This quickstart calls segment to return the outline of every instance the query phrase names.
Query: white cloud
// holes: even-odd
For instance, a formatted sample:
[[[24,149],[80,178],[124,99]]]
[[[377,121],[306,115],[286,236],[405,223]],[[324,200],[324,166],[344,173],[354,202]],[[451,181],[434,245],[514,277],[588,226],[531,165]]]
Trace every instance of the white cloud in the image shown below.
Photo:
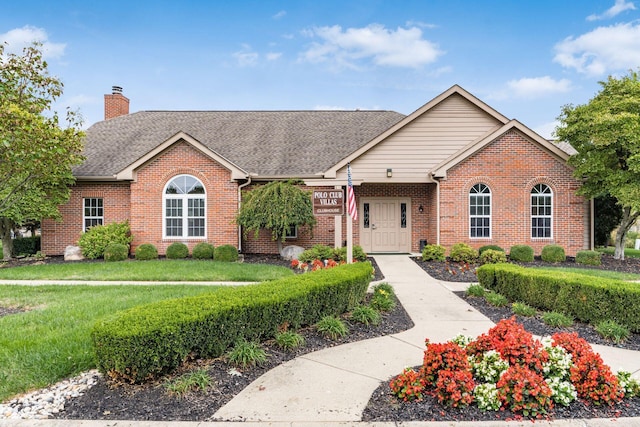
[[[625,70],[637,67],[640,62],[640,24],[627,23],[598,28],[577,38],[569,37],[555,45],[556,54],[553,60],[567,68],[573,68],[582,73],[596,76],[619,70]]]
[[[518,98],[538,98],[557,93],[565,93],[571,90],[571,82],[567,79],[556,80],[549,76],[542,76],[544,77],[526,78],[522,78],[518,80],[512,80],[507,83],[509,93]]]
[[[38,42],[42,43],[42,50],[43,58],[48,59],[56,59],[63,56],[67,44],[61,43],[54,43],[49,41],[47,33],[44,29],[27,25],[21,28],[12,29],[5,33],[0,35],[0,42],[6,42],[5,51],[7,53],[21,54],[24,47],[30,46],[33,42]]]
[[[282,55],[282,53],[280,52],[270,52],[266,54],[266,59],[270,61],[273,61],[279,59]]]
[[[439,50],[437,45],[422,38],[422,30],[416,27],[400,28],[394,31],[390,30],[379,24],[372,24],[363,28],[350,28],[343,30],[341,26],[317,27],[303,32],[304,36],[322,39],[322,42],[314,42],[310,48],[301,55],[303,59],[313,63],[330,62],[342,67],[351,68],[357,68],[359,61],[370,59],[374,64],[384,66],[417,68],[436,61],[444,52]]]
[[[434,29],[439,27],[435,24],[432,24],[419,21],[415,21],[411,20],[406,22],[407,27],[417,27],[429,29]]]
[[[636,10],[634,3],[623,0],[616,0],[614,6],[613,6],[600,15],[595,14],[589,15],[586,19],[590,21],[600,20],[614,17],[626,10]]]
[[[551,121],[553,122],[544,123],[540,125],[533,128],[534,131],[546,139],[550,140],[555,138],[554,137],[555,128],[559,125],[559,121]]]
[[[243,67],[253,66],[257,65],[258,60],[259,58],[259,54],[251,49],[251,45],[243,44],[241,50],[233,53],[232,55],[236,60],[238,64]]]
[[[272,17],[272,18],[276,20],[283,18],[287,13],[286,11],[282,10],[278,12]]]

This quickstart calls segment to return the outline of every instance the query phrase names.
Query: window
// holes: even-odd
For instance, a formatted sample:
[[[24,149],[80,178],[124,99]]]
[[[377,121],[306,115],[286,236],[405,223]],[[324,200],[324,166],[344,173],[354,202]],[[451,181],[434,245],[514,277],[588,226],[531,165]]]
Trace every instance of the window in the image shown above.
[[[470,229],[470,238],[491,238],[491,192],[488,186],[480,183],[473,186],[469,193],[469,207]]]
[[[173,238],[206,237],[206,221],[205,190],[203,185],[199,180],[192,176],[188,175],[179,175],[172,179],[166,186],[163,199],[164,205],[164,237]]]
[[[552,199],[553,195],[550,186],[543,184],[537,184],[531,191],[531,238],[552,238]]]
[[[365,228],[369,228],[370,226],[370,207],[369,203],[364,203],[363,206],[363,227]]]
[[[103,198],[84,198],[83,201],[84,208],[83,211],[83,230],[86,231],[90,228],[96,225],[104,225],[104,217]]]
[[[400,206],[400,224],[401,228],[407,228],[407,204],[405,203],[401,203]]]
[[[285,238],[288,239],[296,239],[297,237],[297,225],[293,224],[291,224],[288,229],[285,235]]]

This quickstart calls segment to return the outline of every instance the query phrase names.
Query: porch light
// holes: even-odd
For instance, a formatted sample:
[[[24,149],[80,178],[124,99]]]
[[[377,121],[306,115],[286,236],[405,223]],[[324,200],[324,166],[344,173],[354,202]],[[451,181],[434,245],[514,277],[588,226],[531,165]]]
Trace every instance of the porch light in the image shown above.
[[[424,210],[423,205],[419,205],[418,211],[419,213],[423,213]]]
[[[392,177],[392,169],[390,168],[388,168],[386,172],[387,176],[388,177]]]

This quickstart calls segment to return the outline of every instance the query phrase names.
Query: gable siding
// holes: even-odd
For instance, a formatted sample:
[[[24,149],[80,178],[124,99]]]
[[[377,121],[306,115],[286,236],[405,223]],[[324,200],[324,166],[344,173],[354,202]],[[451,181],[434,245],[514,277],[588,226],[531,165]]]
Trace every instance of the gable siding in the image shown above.
[[[582,197],[575,195],[581,183],[573,178],[572,169],[564,162],[553,156],[518,132],[510,131],[495,141],[449,170],[446,179],[441,181],[441,210],[440,214],[441,226],[440,243],[449,249],[454,243],[465,242],[476,248],[485,245],[496,244],[508,251],[513,244],[524,244],[532,246],[536,254],[540,254],[543,247],[549,244],[558,244],[564,247],[567,255],[574,256],[577,251],[588,248],[584,238],[589,219],[588,202]],[[492,201],[492,238],[473,239],[469,238],[469,190],[475,183],[484,183],[491,189]],[[530,190],[538,183],[548,184],[553,192],[553,222],[551,239],[531,239]]]
[[[386,168],[393,169],[393,181],[428,182],[427,173],[434,167],[448,158],[459,150],[501,124],[495,119],[457,94],[446,99],[386,139],[352,162],[354,178],[370,182],[386,182],[390,181],[386,176]]]

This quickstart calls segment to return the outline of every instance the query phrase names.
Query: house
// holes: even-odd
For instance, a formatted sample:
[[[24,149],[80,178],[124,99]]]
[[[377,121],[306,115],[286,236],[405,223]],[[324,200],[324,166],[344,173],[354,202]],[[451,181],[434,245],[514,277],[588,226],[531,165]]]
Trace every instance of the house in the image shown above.
[[[418,251],[425,243],[438,243],[448,247],[461,241],[476,247],[493,244],[507,249],[514,244],[528,244],[539,254],[543,246],[554,243],[564,247],[568,255],[593,247],[592,203],[576,194],[581,182],[573,177],[566,149],[549,141],[516,120],[510,120],[456,84],[407,116],[391,111],[143,111],[129,114],[129,101],[118,87],[105,96],[105,119],[87,129],[85,148],[86,161],[73,171],[77,179],[68,202],[61,207],[62,221],[44,220],[42,224],[42,250],[49,255],[62,254],[66,246],[76,244],[81,233],[92,225],[128,220],[134,237],[132,247],[152,242],[162,255],[169,244],[178,240],[192,247],[203,240],[215,245],[232,244],[245,253],[277,253],[277,245],[266,232],[245,237],[234,221],[243,191],[272,180],[298,178],[310,189],[340,189],[347,185],[347,164],[351,167],[359,217],[353,224],[354,244],[360,244],[366,252],[404,253]],[[308,247],[318,243],[341,247],[346,238],[346,215],[340,216],[319,216],[312,237],[308,230],[292,230],[290,244]]]

